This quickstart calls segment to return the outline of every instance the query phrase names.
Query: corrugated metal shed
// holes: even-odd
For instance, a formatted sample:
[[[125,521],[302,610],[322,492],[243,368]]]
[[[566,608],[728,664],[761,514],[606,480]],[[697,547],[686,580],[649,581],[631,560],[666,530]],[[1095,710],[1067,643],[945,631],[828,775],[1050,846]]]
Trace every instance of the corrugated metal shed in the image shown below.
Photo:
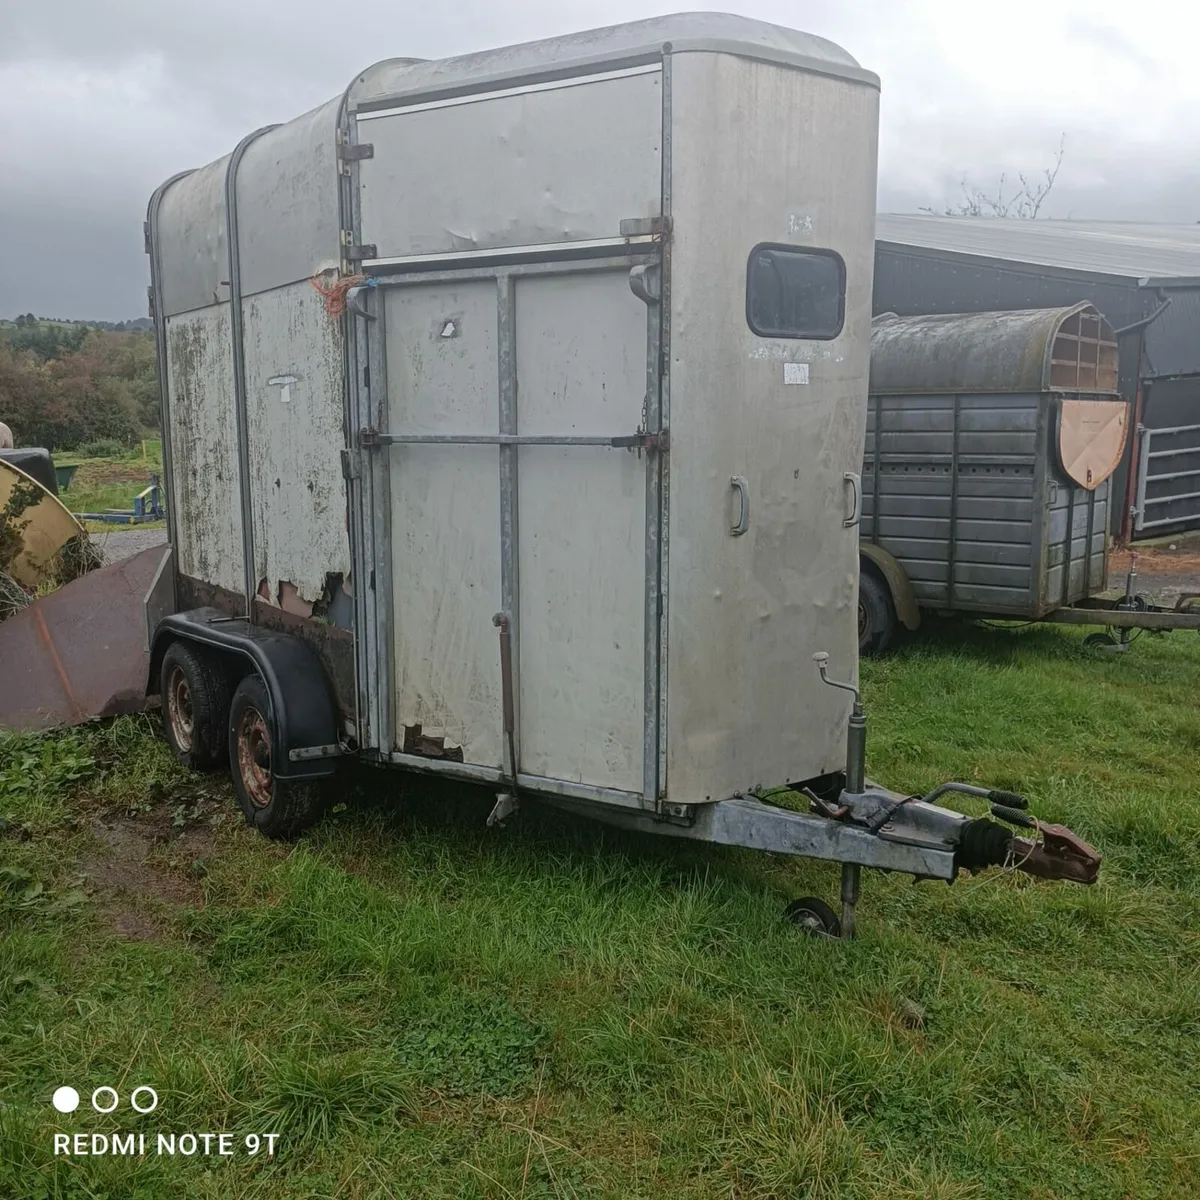
[[[901,214],[880,214],[877,218],[877,241],[1100,275],[1113,275],[1135,280],[1158,277],[1200,277],[1200,224],[1156,224],[1055,220],[1037,220]]]

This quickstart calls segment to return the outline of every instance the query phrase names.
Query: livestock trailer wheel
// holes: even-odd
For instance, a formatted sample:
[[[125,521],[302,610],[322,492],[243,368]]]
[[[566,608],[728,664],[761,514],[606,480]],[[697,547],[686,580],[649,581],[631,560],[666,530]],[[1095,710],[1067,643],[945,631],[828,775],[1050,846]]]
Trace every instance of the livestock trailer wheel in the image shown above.
[[[184,765],[196,770],[210,770],[223,762],[226,737],[225,730],[230,704],[230,687],[223,663],[213,656],[182,641],[170,644],[164,655],[160,675],[160,695],[167,739],[176,755]]]
[[[785,908],[784,917],[796,925],[810,936],[818,937],[839,938],[841,934],[841,924],[833,909],[823,901],[814,897],[805,897],[793,901]]]
[[[297,835],[321,818],[324,806],[322,790],[317,781],[280,779],[272,771],[270,701],[264,684],[256,673],[242,679],[233,695],[228,724],[228,739],[230,766],[237,798],[248,823],[268,837],[285,838]]]
[[[1086,636],[1083,641],[1083,646],[1095,649],[1108,650],[1120,647],[1120,640],[1110,632],[1095,632]]]
[[[858,634],[860,655],[865,656],[883,652],[889,646],[894,634],[897,620],[892,600],[886,585],[872,570],[860,568],[858,607]]]

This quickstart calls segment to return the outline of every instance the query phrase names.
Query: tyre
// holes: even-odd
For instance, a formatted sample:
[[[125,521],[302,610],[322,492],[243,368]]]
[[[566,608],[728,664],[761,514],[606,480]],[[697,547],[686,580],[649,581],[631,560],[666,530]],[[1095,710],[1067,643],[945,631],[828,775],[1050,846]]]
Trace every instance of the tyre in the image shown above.
[[[886,585],[875,572],[860,565],[858,609],[859,656],[868,656],[883,652],[890,644],[895,632],[897,620],[891,596]]]
[[[841,934],[841,927],[839,919],[830,906],[817,897],[804,897],[791,902],[785,909],[784,917],[810,936],[828,938],[839,938]]]
[[[228,753],[236,796],[247,822],[269,838],[287,838],[296,836],[320,819],[324,810],[324,789],[319,785],[324,781],[279,779],[272,771],[271,705],[265,685],[256,673],[242,679],[233,695],[228,722]]]
[[[165,651],[160,674],[160,696],[167,739],[177,757],[184,765],[196,770],[211,770],[225,761],[226,731],[230,702],[230,686],[224,663],[219,658],[183,641],[175,641]]]

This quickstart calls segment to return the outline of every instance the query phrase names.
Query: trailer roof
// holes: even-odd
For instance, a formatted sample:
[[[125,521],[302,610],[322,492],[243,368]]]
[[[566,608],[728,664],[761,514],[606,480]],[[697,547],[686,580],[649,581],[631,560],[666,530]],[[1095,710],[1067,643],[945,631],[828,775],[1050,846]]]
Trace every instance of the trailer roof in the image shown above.
[[[1121,277],[1134,281],[1164,282],[1200,276],[1200,224],[1166,224],[1064,220],[1030,220],[914,214],[878,214],[876,228],[877,242],[1074,271]]]
[[[846,79],[879,88],[878,76],[861,68],[850,54],[822,37],[727,13],[692,12],[663,16],[441,60],[388,59],[373,65],[357,77],[350,87],[351,106],[360,110],[380,107],[399,100],[434,99],[509,81],[533,82],[576,73],[589,68],[613,69],[659,58],[668,42],[672,51],[711,51],[779,63],[812,72]]]
[[[876,317],[872,324],[870,382],[871,394],[1008,393],[1035,393],[1045,391],[1115,392],[1117,388],[1117,347],[1112,328],[1090,303],[1080,303],[1070,307],[962,314],[941,314],[901,317],[889,312]]]

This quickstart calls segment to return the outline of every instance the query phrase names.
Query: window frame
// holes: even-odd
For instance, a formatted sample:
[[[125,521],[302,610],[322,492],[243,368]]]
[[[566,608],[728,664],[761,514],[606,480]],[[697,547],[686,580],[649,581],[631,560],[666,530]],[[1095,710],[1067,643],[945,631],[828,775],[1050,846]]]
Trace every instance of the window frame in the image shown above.
[[[761,242],[754,245],[747,256],[745,272],[745,314],[747,326],[756,337],[792,340],[832,341],[840,336],[845,326],[847,271],[844,258],[832,248],[805,246],[774,242]],[[817,334],[772,332],[765,332],[756,325],[751,311],[751,274],[754,257],[762,251],[782,251],[799,255],[830,258],[836,263],[839,279],[839,298],[837,327],[833,332]]]

